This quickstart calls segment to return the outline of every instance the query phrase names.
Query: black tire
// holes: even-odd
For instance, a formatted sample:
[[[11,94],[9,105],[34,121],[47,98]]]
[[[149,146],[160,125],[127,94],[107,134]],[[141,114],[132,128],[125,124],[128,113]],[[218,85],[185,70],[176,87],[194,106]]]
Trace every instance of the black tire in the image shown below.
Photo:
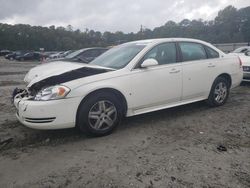
[[[24,58],[21,58],[20,61],[24,61]]]
[[[228,80],[223,77],[218,77],[214,82],[211,89],[209,96],[207,100],[208,105],[212,107],[214,107],[221,106],[225,104],[229,96],[230,89],[230,85],[228,81]],[[223,84],[221,85],[224,89],[223,90],[219,90],[220,84]],[[219,93],[219,94],[216,93],[220,92]],[[218,96],[219,95],[221,96]]]
[[[113,132],[116,127],[118,126],[121,121],[122,117],[122,108],[121,104],[118,99],[114,94],[106,92],[99,92],[101,93],[96,93],[88,97],[80,104],[77,115],[77,121],[76,126],[83,132],[88,135],[93,136],[104,136],[109,134]],[[116,111],[116,118],[112,118],[113,122],[114,123],[110,126],[104,122],[102,127],[99,128],[101,129],[94,129],[93,124],[97,123],[98,120],[102,119],[101,121],[106,121],[101,118],[107,118],[102,116],[105,113],[103,112],[99,115],[95,115],[99,117],[99,119],[94,122],[96,120],[89,118],[92,109],[97,107],[95,106],[98,105],[104,101],[105,102],[104,106],[110,105],[111,106],[113,105]]]

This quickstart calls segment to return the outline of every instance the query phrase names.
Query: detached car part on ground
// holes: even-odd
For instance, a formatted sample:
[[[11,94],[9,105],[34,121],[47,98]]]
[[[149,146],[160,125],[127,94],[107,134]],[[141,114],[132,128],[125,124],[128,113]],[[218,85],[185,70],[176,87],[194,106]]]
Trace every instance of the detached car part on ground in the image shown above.
[[[33,69],[26,75],[25,80],[28,84],[27,88],[22,90],[18,89],[15,90],[13,96],[14,103],[17,109],[17,117],[21,123],[29,127],[37,129],[57,129],[77,127],[86,133],[99,136],[111,133],[120,122],[123,116],[132,116],[163,109],[186,104],[198,101],[205,100],[212,106],[219,106],[225,103],[229,95],[230,88],[236,87],[241,83],[243,75],[241,62],[237,56],[225,54],[210,44],[199,40],[187,39],[153,39],[126,43],[113,48],[97,58],[89,64],[85,64],[69,62],[61,62],[42,65]]]

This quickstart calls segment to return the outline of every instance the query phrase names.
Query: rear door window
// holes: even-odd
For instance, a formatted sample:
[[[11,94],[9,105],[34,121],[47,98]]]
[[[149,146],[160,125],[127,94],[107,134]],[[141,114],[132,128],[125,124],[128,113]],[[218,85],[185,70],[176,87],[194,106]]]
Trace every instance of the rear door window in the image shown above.
[[[207,55],[205,50],[202,44],[189,42],[180,42],[179,44],[182,55],[183,62],[184,61],[191,61],[198,60],[207,59]]]

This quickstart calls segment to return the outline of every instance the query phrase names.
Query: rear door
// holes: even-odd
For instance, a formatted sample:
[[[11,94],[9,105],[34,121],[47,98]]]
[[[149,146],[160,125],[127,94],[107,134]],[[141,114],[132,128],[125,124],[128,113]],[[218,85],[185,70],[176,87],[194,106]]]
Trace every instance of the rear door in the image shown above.
[[[211,88],[216,70],[216,61],[208,57],[208,53],[207,50],[203,44],[191,42],[178,42],[180,52],[181,52],[182,59],[183,63],[182,62],[183,74],[183,83],[182,100],[186,100],[198,98],[207,96]]]

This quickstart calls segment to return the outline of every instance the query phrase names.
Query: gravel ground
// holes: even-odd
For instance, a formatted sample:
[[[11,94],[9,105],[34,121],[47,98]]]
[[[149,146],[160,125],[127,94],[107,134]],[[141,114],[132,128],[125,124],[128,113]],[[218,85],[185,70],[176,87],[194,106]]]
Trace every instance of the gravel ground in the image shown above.
[[[205,103],[201,102],[142,115],[126,119],[112,135],[98,138],[89,138],[74,129],[70,129],[54,131],[40,131],[27,128],[18,123],[14,115],[15,110],[10,101],[11,91],[16,87],[23,87],[24,83],[22,81],[27,70],[39,63],[37,62],[13,62],[0,59],[0,171],[0,187],[132,187],[201,187],[205,188],[216,187],[250,187],[250,84],[246,83],[232,90],[227,104],[218,108],[209,108]]]

